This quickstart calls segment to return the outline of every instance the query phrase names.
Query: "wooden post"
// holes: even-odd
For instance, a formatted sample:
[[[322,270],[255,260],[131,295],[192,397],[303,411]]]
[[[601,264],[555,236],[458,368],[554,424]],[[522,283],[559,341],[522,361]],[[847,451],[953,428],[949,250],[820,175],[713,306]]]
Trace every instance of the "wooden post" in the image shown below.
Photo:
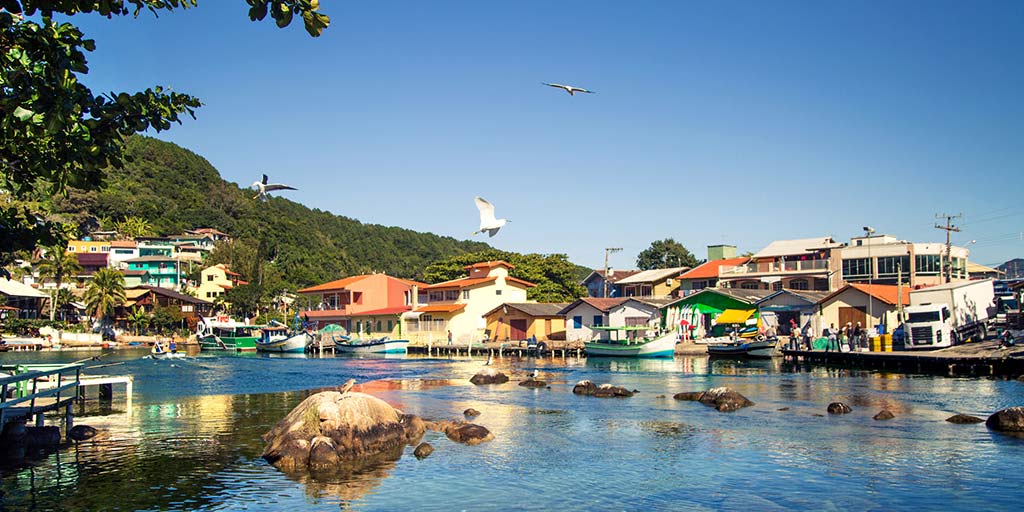
[[[73,414],[73,403],[68,403],[65,407],[65,416],[64,420],[65,426],[65,437],[69,438],[70,432],[74,425]]]
[[[111,402],[113,393],[112,388],[112,384],[101,384],[98,386],[99,390],[99,397],[100,401]]]
[[[45,418],[43,412],[39,412],[35,414],[35,426],[38,427],[43,427],[45,424]]]

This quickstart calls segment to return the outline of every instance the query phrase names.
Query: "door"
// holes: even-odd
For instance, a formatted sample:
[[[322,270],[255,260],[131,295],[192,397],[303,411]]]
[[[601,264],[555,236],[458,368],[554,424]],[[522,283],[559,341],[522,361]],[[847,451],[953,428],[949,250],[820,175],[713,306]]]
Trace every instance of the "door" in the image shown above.
[[[527,325],[527,319],[512,319],[510,322],[510,339],[517,341],[526,339]]]
[[[839,323],[836,327],[840,329],[848,323],[849,323],[855,327],[859,321],[863,327],[866,327],[866,313],[864,307],[839,307]]]

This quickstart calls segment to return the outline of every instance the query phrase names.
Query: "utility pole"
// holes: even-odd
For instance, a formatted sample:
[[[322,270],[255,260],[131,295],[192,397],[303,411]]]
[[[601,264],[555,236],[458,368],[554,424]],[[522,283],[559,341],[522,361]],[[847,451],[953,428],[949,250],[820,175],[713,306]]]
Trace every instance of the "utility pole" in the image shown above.
[[[942,266],[942,269],[945,276],[945,283],[951,282],[952,263],[951,262],[951,242],[950,237],[952,232],[961,232],[960,228],[952,225],[952,219],[957,218],[962,218],[962,213],[955,215],[951,215],[945,213],[936,215],[937,219],[946,218],[946,225],[935,224],[935,229],[946,230],[946,248]]]
[[[608,294],[609,266],[609,254],[617,252],[624,250],[620,247],[615,247],[613,248],[605,248],[605,260],[603,281],[603,290],[602,297],[606,299]]]

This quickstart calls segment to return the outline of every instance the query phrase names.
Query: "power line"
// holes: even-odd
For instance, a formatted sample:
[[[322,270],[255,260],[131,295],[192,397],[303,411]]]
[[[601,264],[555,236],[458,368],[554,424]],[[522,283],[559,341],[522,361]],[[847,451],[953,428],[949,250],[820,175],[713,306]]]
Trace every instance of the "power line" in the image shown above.
[[[937,219],[945,218],[946,222],[945,226],[938,224],[934,225],[936,229],[941,229],[946,231],[946,243],[945,260],[943,263],[942,268],[945,275],[945,280],[948,284],[951,280],[952,265],[951,262],[951,232],[960,232],[960,228],[952,225],[952,219],[957,218],[962,218],[962,213],[954,215],[944,213],[935,215]]]

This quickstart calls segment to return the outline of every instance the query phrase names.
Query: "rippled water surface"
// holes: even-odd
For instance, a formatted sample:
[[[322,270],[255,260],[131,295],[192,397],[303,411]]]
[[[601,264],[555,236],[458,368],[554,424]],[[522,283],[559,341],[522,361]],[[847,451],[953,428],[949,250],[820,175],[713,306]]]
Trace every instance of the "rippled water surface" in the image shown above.
[[[775,509],[862,510],[956,509],[1019,510],[1024,493],[1024,440],[990,433],[983,425],[954,425],[942,421],[954,412],[985,416],[1002,407],[1024,404],[1024,382],[785,368],[779,361],[710,361],[703,357],[662,360],[498,359],[495,365],[513,377],[513,383],[475,387],[467,381],[482,365],[482,360],[418,358],[270,358],[255,356],[206,356],[169,361],[142,359],[143,351],[105,354],[104,361],[127,363],[96,370],[105,374],[129,373],[135,376],[135,396],[130,412],[117,392],[109,407],[93,399],[80,408],[76,422],[105,430],[101,438],[49,454],[32,462],[2,469],[0,509],[19,510],[441,510],[771,510]],[[308,389],[339,385],[352,376],[370,393],[405,411],[432,419],[459,418],[468,406],[483,412],[475,421],[494,432],[496,440],[476,446],[459,445],[432,431],[424,438],[437,449],[428,459],[416,460],[409,447],[399,459],[383,462],[357,475],[288,476],[261,460],[262,434],[301,401]],[[673,393],[729,385],[757,404],[731,414],[672,398]],[[583,378],[641,391],[629,399],[601,399],[572,395],[572,385]],[[81,353],[5,354],[0,362],[47,362],[82,358]],[[536,368],[551,389],[526,389],[515,384]],[[826,404],[836,399],[853,405],[853,414],[824,416]],[[894,420],[874,421],[871,417],[883,407],[897,414]]]

